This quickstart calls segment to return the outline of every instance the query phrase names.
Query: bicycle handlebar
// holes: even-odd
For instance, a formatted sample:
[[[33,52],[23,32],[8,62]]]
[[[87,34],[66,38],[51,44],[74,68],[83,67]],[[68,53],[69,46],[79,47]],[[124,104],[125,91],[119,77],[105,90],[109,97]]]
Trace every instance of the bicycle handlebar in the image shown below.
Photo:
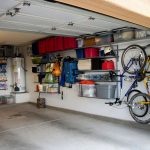
[[[111,106],[114,105],[114,102],[107,102],[104,104],[107,104]]]

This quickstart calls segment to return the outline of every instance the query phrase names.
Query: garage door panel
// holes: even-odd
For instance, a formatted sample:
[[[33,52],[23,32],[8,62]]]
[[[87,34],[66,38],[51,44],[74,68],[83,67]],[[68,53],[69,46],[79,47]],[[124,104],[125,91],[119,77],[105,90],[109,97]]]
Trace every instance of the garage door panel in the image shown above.
[[[82,24],[75,24],[72,26],[67,26],[69,25],[64,26],[64,29],[66,29],[80,31],[81,33],[84,32],[88,34],[89,32],[91,34],[96,32],[99,31],[103,31],[104,29],[105,28],[94,27],[94,28],[91,26],[86,26],[86,24],[82,25],[84,24],[80,25]]]
[[[19,3],[20,2],[18,2],[14,0],[0,0],[0,9],[5,10],[5,11],[13,7]]]
[[[41,17],[45,18],[49,18],[54,20],[65,21],[65,22],[74,21],[76,20],[85,18],[84,16],[73,13],[67,12],[64,10],[60,8],[59,9],[54,7],[44,7],[36,5],[32,5],[29,7],[23,7],[21,11],[21,13],[27,14],[31,15],[30,14]]]
[[[102,28],[105,30],[109,30],[122,27],[124,25],[115,23],[102,20],[98,19],[93,19],[95,20],[85,20],[80,22],[80,25],[87,25],[93,27],[93,28],[95,27],[99,28],[97,27]]]
[[[7,29],[19,30],[26,31],[40,32],[44,29],[40,27],[39,27],[32,25],[34,26],[22,24],[17,24],[12,22],[8,22],[2,21],[0,23],[0,28]]]
[[[6,21],[10,21],[23,23],[27,24],[25,23],[34,24],[40,26],[48,26],[46,27],[57,26],[63,24],[63,22],[56,22],[53,20],[48,20],[37,17],[31,16],[17,15],[13,17],[7,16],[6,16],[4,20]]]

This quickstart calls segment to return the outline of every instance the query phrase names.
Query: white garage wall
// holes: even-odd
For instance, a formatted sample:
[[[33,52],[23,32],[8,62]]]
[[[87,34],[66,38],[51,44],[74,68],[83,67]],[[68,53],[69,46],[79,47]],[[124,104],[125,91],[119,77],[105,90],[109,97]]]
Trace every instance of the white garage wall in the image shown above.
[[[128,108],[123,105],[119,107],[113,106],[115,107],[111,107],[105,104],[106,101],[111,101],[109,100],[98,99],[92,98],[84,98],[78,97],[78,84],[75,85],[74,84],[72,89],[70,89],[65,87],[60,89],[62,90],[64,94],[64,98],[62,101],[61,96],[62,95],[55,94],[51,95],[49,94],[41,93],[41,97],[47,98],[46,99],[46,101],[47,105],[57,107],[83,112],[93,114],[115,118],[126,120],[132,120],[132,119],[129,113]],[[32,71],[32,65],[31,58],[26,54],[25,53],[26,61],[26,66],[28,71],[27,74],[26,78],[27,80],[27,90],[29,91],[30,95],[30,101],[36,103],[36,100],[39,94],[34,92],[36,83],[35,85],[33,82],[34,82]],[[150,43],[150,40],[141,40],[143,41],[139,41],[135,42],[135,41],[128,43],[119,44],[119,49],[123,49],[132,44],[138,44],[142,46],[144,46]],[[125,82],[124,83],[124,87],[122,90],[122,91],[126,91],[131,83]],[[68,55],[75,56],[75,52],[74,51],[66,52],[62,55]],[[141,83],[139,83],[138,89],[142,90],[144,93],[143,88],[143,82]],[[122,70],[120,62],[120,60],[119,59],[118,65],[120,70]],[[122,51],[120,51],[119,54],[121,56]],[[26,49],[24,46],[24,50]]]

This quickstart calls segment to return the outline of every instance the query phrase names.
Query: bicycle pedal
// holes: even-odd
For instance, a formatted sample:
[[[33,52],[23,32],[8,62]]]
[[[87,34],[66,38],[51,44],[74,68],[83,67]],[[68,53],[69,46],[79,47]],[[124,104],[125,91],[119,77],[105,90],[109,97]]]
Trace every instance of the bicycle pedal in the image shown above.
[[[120,105],[122,104],[122,101],[118,101],[117,104]]]

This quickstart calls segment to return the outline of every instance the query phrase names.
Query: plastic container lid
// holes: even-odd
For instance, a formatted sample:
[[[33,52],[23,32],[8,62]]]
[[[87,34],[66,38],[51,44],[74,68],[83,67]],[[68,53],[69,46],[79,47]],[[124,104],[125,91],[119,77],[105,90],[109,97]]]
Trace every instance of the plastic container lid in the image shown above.
[[[91,80],[83,80],[82,82],[81,80],[79,84],[95,84],[95,82]]]

